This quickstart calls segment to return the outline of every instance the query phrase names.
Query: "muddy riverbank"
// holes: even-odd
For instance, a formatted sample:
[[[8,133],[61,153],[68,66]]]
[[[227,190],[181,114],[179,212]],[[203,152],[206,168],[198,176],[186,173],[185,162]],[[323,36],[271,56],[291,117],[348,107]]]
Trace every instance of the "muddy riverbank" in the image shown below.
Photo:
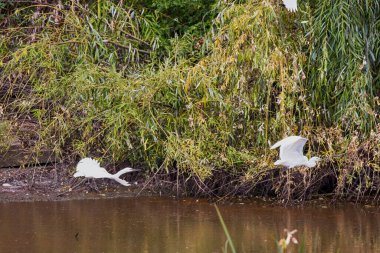
[[[243,183],[226,175],[219,175],[203,182],[198,182],[187,178],[182,174],[178,176],[174,173],[167,173],[143,174],[139,172],[125,174],[125,179],[133,184],[129,187],[125,187],[112,180],[104,179],[91,180],[73,177],[74,166],[66,164],[56,164],[56,165],[21,168],[6,168],[0,169],[0,202],[49,201],[86,199],[106,199],[124,197],[170,196],[177,197],[200,197],[210,199],[214,202],[235,202],[244,199],[259,199],[275,205],[293,205],[314,204],[321,206],[330,206],[339,201],[353,202],[368,205],[375,206],[379,203],[376,196],[364,196],[360,198],[338,197],[335,193],[315,192],[306,199],[287,199],[276,197],[268,187],[281,183],[285,192],[287,187],[291,190],[297,189],[293,186],[296,182],[299,188],[303,187],[300,177],[299,171],[292,171],[287,175],[279,175],[280,179],[272,178],[273,182],[261,185],[249,184],[249,181]],[[268,182],[269,175],[264,177],[263,182]],[[227,189],[230,193],[226,194]]]
[[[104,179],[99,179],[94,182],[93,180],[86,180],[82,178],[73,178],[72,173],[67,169],[67,165],[58,165],[54,166],[45,166],[30,168],[6,168],[0,169],[0,202],[36,201],[51,201],[62,200],[85,199],[97,199],[121,197],[131,197],[157,195],[151,188],[146,185],[145,180],[141,175],[133,175],[128,178],[134,184],[129,187],[122,186],[110,180]]]

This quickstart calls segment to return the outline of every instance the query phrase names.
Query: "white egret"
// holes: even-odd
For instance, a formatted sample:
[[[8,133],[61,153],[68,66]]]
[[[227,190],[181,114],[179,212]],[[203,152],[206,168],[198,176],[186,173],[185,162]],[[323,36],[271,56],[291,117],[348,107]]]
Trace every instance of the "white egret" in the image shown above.
[[[98,178],[105,178],[112,179],[125,186],[130,186],[131,184],[126,181],[119,178],[121,175],[130,172],[137,171],[137,169],[133,169],[128,167],[121,170],[115,174],[111,174],[107,172],[105,168],[100,167],[100,166],[99,162],[91,158],[82,158],[77,165],[76,170],[76,174],[75,172],[74,177],[80,177],[93,178],[97,179]]]
[[[283,3],[288,10],[289,11],[293,12],[294,10],[294,12],[297,11],[297,0],[283,0]]]
[[[273,149],[280,147],[280,160],[278,160],[273,164],[277,165],[281,165],[286,167],[291,168],[299,166],[306,166],[310,168],[316,166],[316,163],[322,159],[318,157],[313,157],[309,159],[303,155],[303,148],[308,139],[298,136],[289,136],[280,141],[279,141],[270,148]]]

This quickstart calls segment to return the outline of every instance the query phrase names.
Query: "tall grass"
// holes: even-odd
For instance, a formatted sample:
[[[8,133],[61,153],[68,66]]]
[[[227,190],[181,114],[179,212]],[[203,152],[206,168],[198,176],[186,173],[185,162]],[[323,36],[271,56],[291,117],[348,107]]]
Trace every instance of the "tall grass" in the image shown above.
[[[227,227],[221,214],[219,210],[219,209],[215,203],[214,206],[216,210],[219,220],[223,228],[223,230],[227,238],[227,242],[231,251],[231,252],[235,253],[237,252],[234,245],[233,241]],[[225,249],[224,252],[227,252],[227,249]]]

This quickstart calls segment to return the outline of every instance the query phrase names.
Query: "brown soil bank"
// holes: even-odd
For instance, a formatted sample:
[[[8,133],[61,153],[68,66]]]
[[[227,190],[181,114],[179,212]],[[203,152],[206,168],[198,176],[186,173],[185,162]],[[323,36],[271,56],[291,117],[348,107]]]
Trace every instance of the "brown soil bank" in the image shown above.
[[[151,195],[169,195],[206,197],[220,200],[237,197],[242,198],[260,197],[288,204],[295,204],[317,199],[344,200],[359,202],[379,202],[379,185],[380,179],[379,174],[371,171],[371,169],[363,170],[359,173],[353,170],[349,174],[343,175],[333,166],[321,166],[312,169],[304,168],[296,168],[288,170],[279,168],[271,169],[257,173],[248,178],[242,173],[231,174],[224,171],[215,171],[213,175],[207,179],[202,181],[195,176],[183,173],[178,175],[176,171],[157,173],[144,176],[138,173],[128,175],[125,179],[135,184],[130,187],[124,187],[111,180],[104,179],[90,180],[72,177],[74,166],[61,165],[24,168],[4,168],[0,170],[0,201],[49,201],[75,199],[127,197],[133,197]],[[371,175],[371,182],[377,182],[368,186],[368,175]],[[347,183],[342,183],[342,177],[346,178]]]

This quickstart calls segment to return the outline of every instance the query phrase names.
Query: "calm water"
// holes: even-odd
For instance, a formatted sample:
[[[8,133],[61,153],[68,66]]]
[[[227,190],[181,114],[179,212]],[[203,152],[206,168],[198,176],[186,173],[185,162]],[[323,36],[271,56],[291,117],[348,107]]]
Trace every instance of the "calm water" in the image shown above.
[[[134,198],[129,199],[89,200],[54,202],[17,203],[0,203],[0,252],[135,252],[221,252],[226,239],[213,206],[206,201],[193,199],[177,200],[162,198]],[[297,238],[305,241],[307,252],[361,252],[365,253],[380,252],[380,211],[376,208],[361,208],[348,205],[332,208],[313,207],[293,208],[272,207],[254,203],[224,204],[218,205],[239,252],[276,252],[275,242],[282,236],[284,228],[298,229]]]

